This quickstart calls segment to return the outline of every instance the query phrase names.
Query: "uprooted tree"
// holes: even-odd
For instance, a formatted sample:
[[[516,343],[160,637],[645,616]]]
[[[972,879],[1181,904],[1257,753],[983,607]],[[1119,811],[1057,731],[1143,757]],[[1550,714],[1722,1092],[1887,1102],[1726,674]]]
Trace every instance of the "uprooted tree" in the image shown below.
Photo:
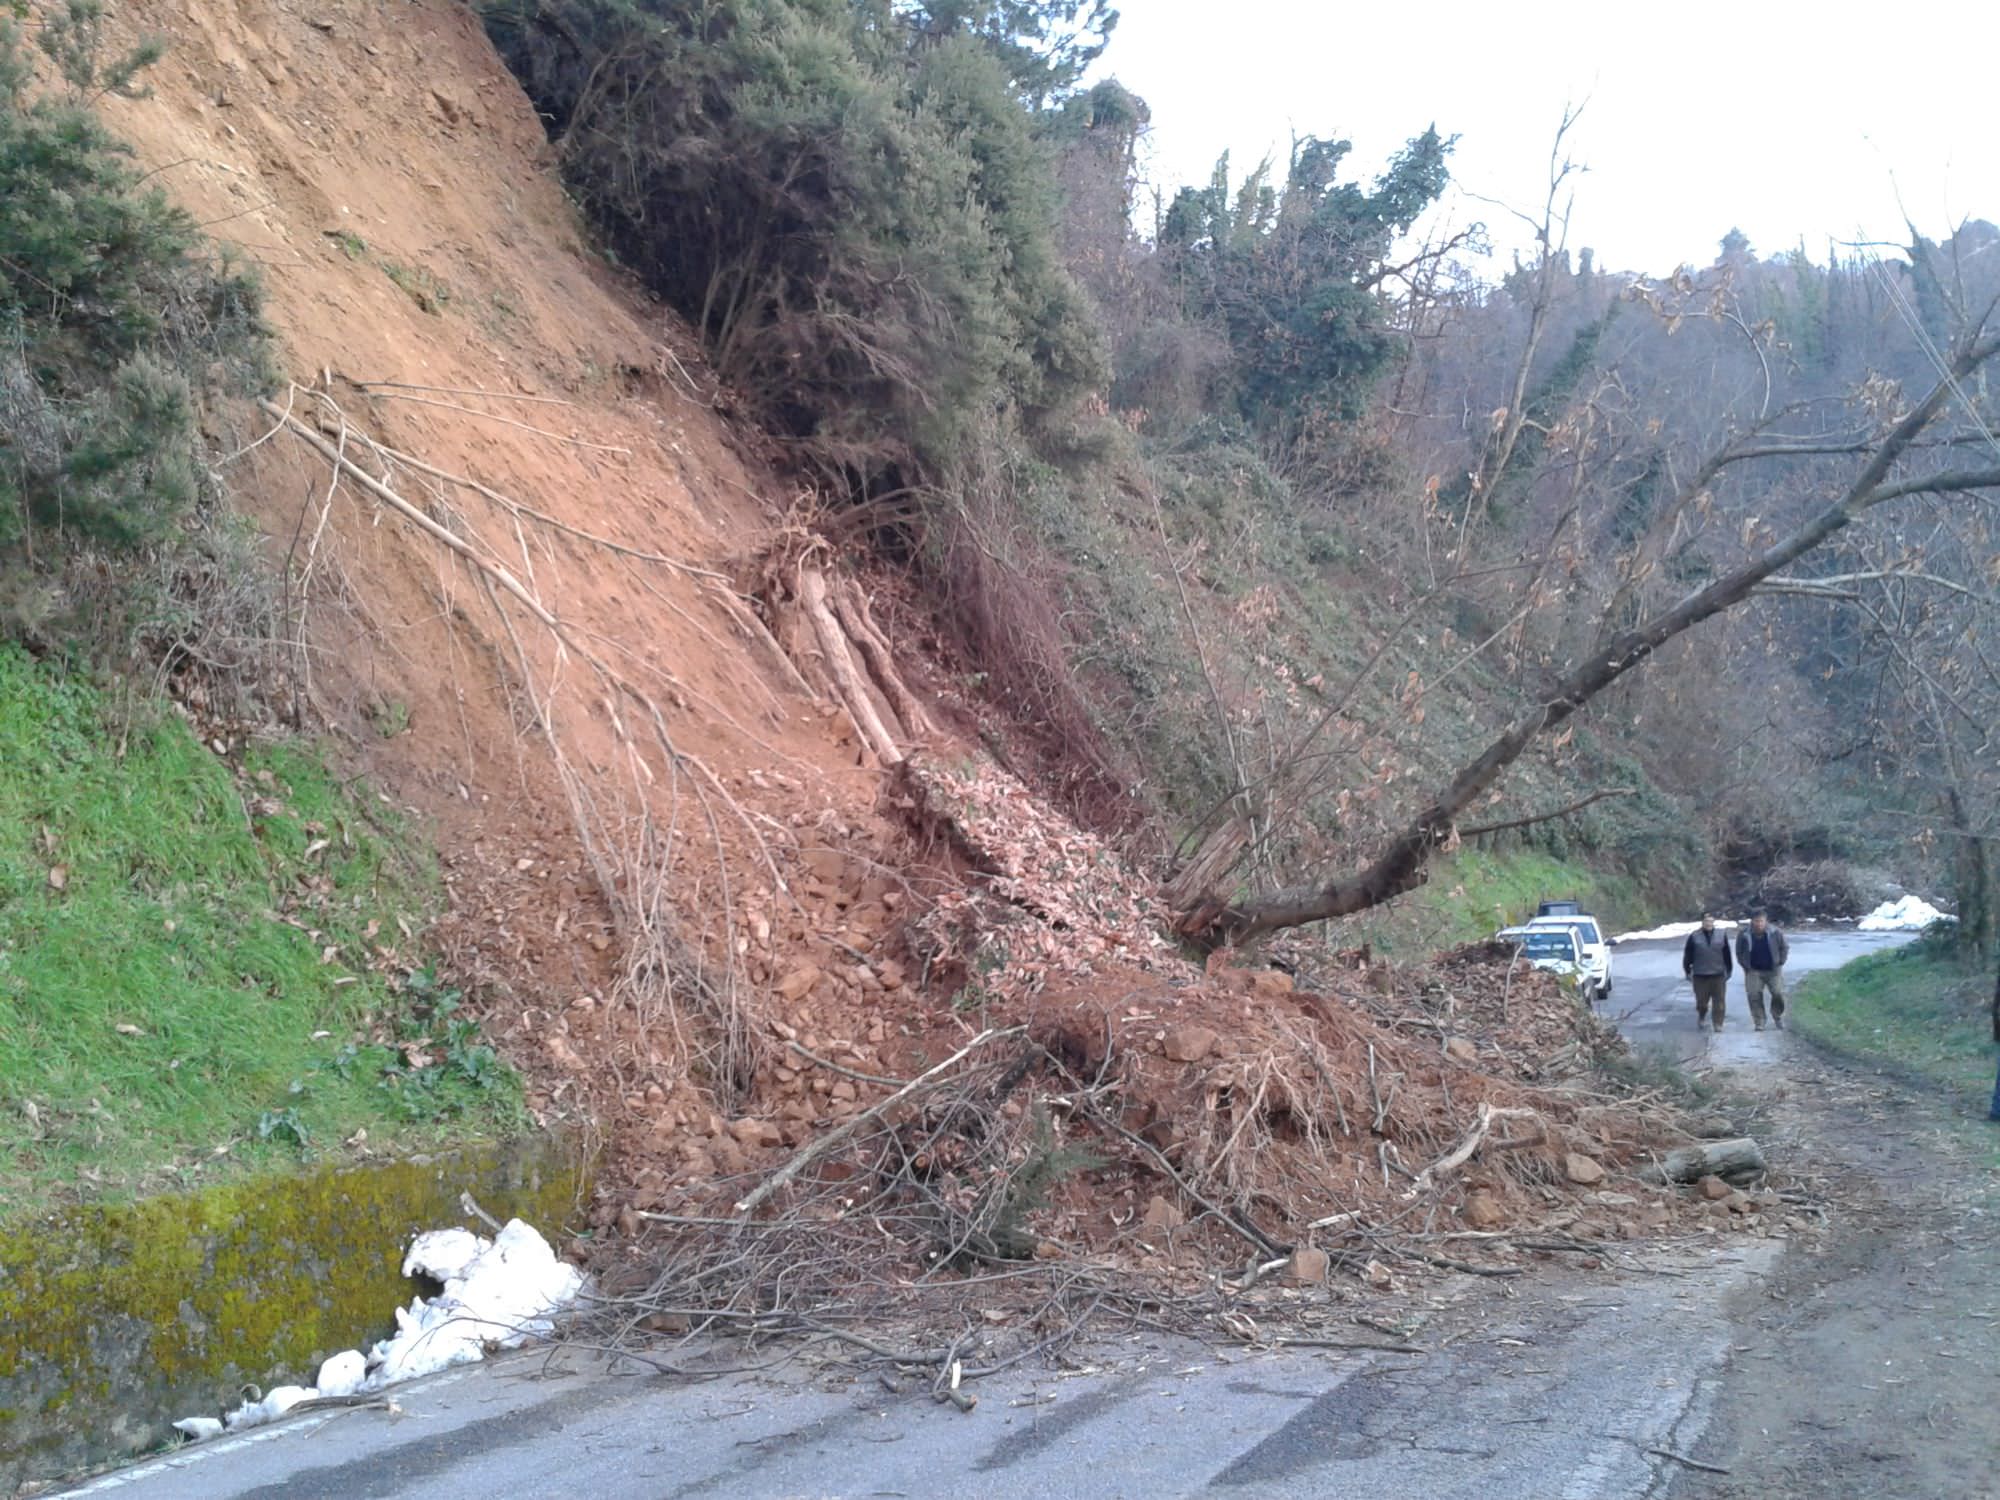
[[[1977,438],[1977,405],[1966,384],[2000,353],[2000,334],[1991,330],[1996,298],[1940,358],[1937,380],[1912,407],[1887,382],[1873,381],[1855,394],[1861,424],[1797,434],[1780,430],[1800,409],[1767,410],[1708,452],[1661,510],[1646,539],[1620,559],[1618,576],[1599,606],[1592,640],[1478,754],[1460,765],[1360,870],[1235,900],[1217,894],[1217,888],[1249,852],[1256,835],[1238,815],[1217,823],[1191,858],[1172,893],[1183,931],[1209,939],[1241,943],[1273,931],[1360,912],[1420,886],[1433,855],[1457,845],[1460,820],[1544,734],[1559,729],[1581,709],[1676,638],[1786,582],[1786,570],[1880,508],[1916,497],[1952,497],[2000,489],[2000,453],[1990,462],[1951,467],[1951,455]],[[1853,465],[1834,499],[1808,505],[1783,534],[1769,534],[1756,514],[1743,518],[1738,535],[1742,558],[1676,598],[1649,605],[1646,584],[1657,584],[1690,528],[1712,523],[1716,485],[1743,466],[1789,459]],[[1314,773],[1316,733],[1305,737],[1266,788],[1267,799],[1304,789]],[[1968,417],[1968,434],[1947,430],[1941,420],[1955,408]]]

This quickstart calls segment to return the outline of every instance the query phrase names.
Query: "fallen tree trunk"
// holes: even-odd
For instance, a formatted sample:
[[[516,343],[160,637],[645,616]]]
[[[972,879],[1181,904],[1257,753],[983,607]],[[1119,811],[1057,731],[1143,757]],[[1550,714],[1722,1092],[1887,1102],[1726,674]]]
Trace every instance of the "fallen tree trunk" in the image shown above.
[[[825,666],[833,678],[837,692],[864,743],[884,767],[897,765],[905,758],[873,704],[850,651],[847,637],[830,608],[826,580],[816,568],[804,567],[800,570],[798,596],[805,616],[813,628]]]
[[[923,706],[898,672],[890,645],[867,612],[866,602],[852,582],[841,580],[826,589],[827,602],[844,631],[861,656],[875,685],[879,688],[897,719],[906,739],[919,740],[932,736],[936,730]]]
[[[1641,1180],[1654,1183],[1692,1183],[1711,1175],[1725,1179],[1755,1176],[1767,1171],[1767,1162],[1756,1141],[1748,1136],[1680,1148],[1667,1154],[1660,1162],[1642,1169],[1638,1174]]]

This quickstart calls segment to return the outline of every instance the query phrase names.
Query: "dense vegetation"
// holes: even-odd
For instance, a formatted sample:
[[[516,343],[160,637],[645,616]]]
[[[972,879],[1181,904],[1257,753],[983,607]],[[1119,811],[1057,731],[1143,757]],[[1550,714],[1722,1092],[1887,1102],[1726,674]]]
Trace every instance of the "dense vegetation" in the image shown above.
[[[1978,303],[1986,225],[1939,245],[1914,236],[1907,259],[1759,257],[1733,233],[1712,266],[1660,281],[1609,274],[1567,248],[1551,202],[1533,259],[1490,285],[1454,256],[1477,231],[1441,245],[1410,237],[1446,182],[1451,140],[1426,128],[1370,183],[1350,176],[1346,142],[1304,136],[1288,156],[1142,203],[1134,165],[1148,107],[1114,82],[1084,83],[1116,16],[1069,0],[895,4],[888,0],[492,0],[489,28],[546,118],[571,183],[621,258],[696,324],[719,370],[876,546],[925,570],[942,619],[1000,704],[1043,731],[1044,769],[1084,814],[1130,827],[1143,807],[1190,852],[1241,812],[1247,831],[1217,864],[1245,881],[1352,855],[1393,826],[1401,786],[1447,771],[1589,643],[1708,579],[1838,475]],[[1626,787],[1632,799],[1504,837],[1637,870],[1657,895],[1682,897],[1709,880],[1719,850],[1751,877],[1786,860],[1836,858],[1931,868],[1903,820],[1936,821],[1939,768],[1954,767],[1962,890],[1984,890],[1967,726],[1888,701],[1951,668],[1945,652],[1893,685],[1863,669],[1879,631],[1852,609],[1829,630],[1825,597],[1719,623],[1671,649],[1518,771],[1507,801],[1549,807],[1578,785]],[[1705,452],[1750,430],[1782,433],[1774,466],[1683,488]],[[1859,707],[1894,731],[1863,746],[1838,732]],[[1854,530],[1822,573],[1851,567],[1883,534]],[[1867,785],[1891,764],[1910,777],[1888,809]],[[1953,546],[1976,562],[1983,538],[1958,529]],[[1767,495],[1747,521],[1724,512]]]
[[[96,0],[70,0],[44,14],[34,33],[46,82],[41,84],[20,23],[0,15],[0,611],[17,631],[35,632],[64,602],[57,578],[69,558],[86,548],[126,553],[158,544],[210,488],[198,417],[205,399],[262,377],[265,345],[255,282],[206,243],[193,221],[140,173],[91,108],[104,93],[132,93],[158,49],[147,45],[115,58],[105,55],[102,11]]]

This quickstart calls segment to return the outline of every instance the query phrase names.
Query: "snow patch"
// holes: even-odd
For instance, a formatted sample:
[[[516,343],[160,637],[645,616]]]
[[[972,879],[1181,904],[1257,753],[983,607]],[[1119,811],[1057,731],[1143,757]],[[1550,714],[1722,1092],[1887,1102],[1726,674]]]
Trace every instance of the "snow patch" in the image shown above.
[[[366,1357],[358,1350],[346,1350],[329,1358],[321,1365],[314,1387],[321,1398],[334,1398],[350,1396],[360,1391],[367,1377]]]
[[[1906,895],[1897,901],[1884,903],[1859,920],[1857,926],[1860,931],[1920,931],[1941,922],[1953,922],[1957,919],[1914,895]]]
[[[1656,928],[1631,931],[1619,934],[1612,940],[1618,943],[1675,939],[1684,938],[1699,930],[1701,925],[1699,921],[1665,924]],[[1741,924],[1732,919],[1719,919],[1714,923],[1717,930],[1732,931]]]
[[[367,1351],[346,1350],[323,1362],[314,1387],[283,1386],[221,1418],[191,1417],[172,1424],[192,1442],[257,1426],[276,1419],[304,1401],[367,1393],[456,1365],[481,1360],[489,1348],[510,1349],[551,1332],[553,1316],[574,1303],[584,1287],[581,1272],[560,1260],[538,1230],[517,1219],[509,1221],[492,1241],[458,1228],[425,1232],[414,1238],[403,1266],[405,1276],[423,1274],[443,1284],[436,1298],[417,1298],[395,1312],[397,1333]]]

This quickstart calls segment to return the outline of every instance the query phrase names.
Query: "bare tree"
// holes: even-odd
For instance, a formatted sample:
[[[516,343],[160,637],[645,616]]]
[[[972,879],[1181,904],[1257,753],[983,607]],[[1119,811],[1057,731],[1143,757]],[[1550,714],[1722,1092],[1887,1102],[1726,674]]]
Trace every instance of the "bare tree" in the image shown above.
[[[1419,886],[1433,855],[1457,844],[1459,817],[1488,792],[1541,736],[1562,726],[1590,701],[1692,628],[1738,607],[1786,570],[1878,508],[1918,496],[1948,496],[2000,488],[2000,467],[1938,467],[1937,456],[1951,454],[1950,442],[1926,441],[1941,416],[1964,397],[1964,384],[2000,353],[2000,334],[1988,330],[1998,298],[1951,349],[1932,388],[1915,406],[1904,410],[1894,390],[1874,381],[1859,396],[1876,420],[1864,437],[1792,438],[1774,430],[1790,409],[1767,415],[1709,452],[1680,484],[1662,515],[1670,520],[1669,537],[1685,532],[1685,517],[1707,518],[1714,508],[1713,487],[1742,466],[1809,456],[1820,462],[1859,463],[1834,499],[1813,504],[1782,536],[1765,532],[1757,515],[1743,519],[1739,545],[1751,554],[1677,599],[1650,607],[1631,584],[1641,572],[1650,575],[1662,553],[1637,549],[1626,565],[1626,578],[1610,589],[1590,648],[1549,683],[1479,754],[1461,764],[1365,867],[1329,881],[1304,884],[1233,903],[1214,895],[1214,886],[1233,866],[1216,840],[1197,854],[1186,875],[1199,868],[1200,889],[1184,879],[1173,892],[1187,931],[1241,943],[1271,931],[1355,913]],[[1303,745],[1294,758],[1302,760],[1314,753]]]
[[[1506,475],[1527,420],[1528,391],[1535,363],[1544,339],[1559,277],[1568,272],[1567,237],[1574,196],[1565,192],[1570,179],[1583,170],[1566,152],[1565,141],[1581,114],[1582,106],[1567,107],[1551,145],[1546,196],[1537,218],[1513,209],[1507,210],[1529,227],[1535,236],[1536,252],[1527,334],[1516,363],[1506,406],[1494,414],[1494,423],[1473,478],[1467,516],[1487,511],[1493,494]]]

